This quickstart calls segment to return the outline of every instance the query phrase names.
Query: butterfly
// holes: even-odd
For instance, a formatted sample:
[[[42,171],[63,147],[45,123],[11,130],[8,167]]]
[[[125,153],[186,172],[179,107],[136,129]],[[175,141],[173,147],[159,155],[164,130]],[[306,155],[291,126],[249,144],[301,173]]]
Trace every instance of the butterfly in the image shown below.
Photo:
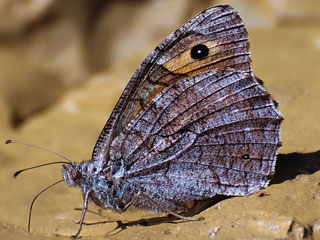
[[[170,213],[182,218],[177,212],[187,210],[187,203],[197,200],[207,199],[218,195],[246,196],[266,187],[274,173],[277,151],[281,145],[280,136],[280,128],[283,118],[277,107],[276,103],[252,71],[248,34],[244,24],[236,11],[229,5],[212,6],[194,17],[169,36],[149,54],[137,70],[127,85],[95,144],[91,160],[78,163],[73,162],[63,165],[63,178],[67,185],[80,188],[84,195],[84,200],[79,229],[75,236],[79,236],[89,200],[101,207],[114,209],[123,212],[131,206],[143,209]]]

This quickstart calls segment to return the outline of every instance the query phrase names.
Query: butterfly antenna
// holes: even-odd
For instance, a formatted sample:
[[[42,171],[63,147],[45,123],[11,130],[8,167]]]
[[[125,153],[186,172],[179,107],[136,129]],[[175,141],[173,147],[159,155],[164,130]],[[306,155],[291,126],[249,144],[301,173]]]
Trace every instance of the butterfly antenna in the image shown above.
[[[7,140],[5,143],[5,144],[16,143],[28,146],[45,151],[55,155],[67,161],[62,161],[52,162],[35,166],[33,167],[23,169],[18,171],[14,173],[14,177],[16,177],[21,173],[27,170],[33,169],[44,166],[55,164],[72,164],[72,161],[67,158],[66,157],[59,154],[51,150],[37,146],[27,143],[15,140]]]
[[[57,162],[52,162],[48,163],[35,166],[19,170],[15,172],[13,176],[16,177],[21,173],[27,170],[29,170],[37,168],[44,166],[55,164],[72,164],[68,162],[59,161]]]
[[[16,143],[32,147],[38,149],[48,152],[57,156],[69,162],[70,163],[72,163],[72,161],[64,156],[59,154],[59,153],[53,151],[48,149],[44,148],[34,145],[20,141],[14,140],[7,140],[6,139],[5,144]]]
[[[61,179],[63,180],[60,180],[50,185],[39,192],[34,198],[30,206],[29,212],[28,225],[28,232],[30,232],[31,221],[32,209],[35,202],[38,197],[44,192],[50,188],[54,186],[59,183],[63,182],[65,180]]]

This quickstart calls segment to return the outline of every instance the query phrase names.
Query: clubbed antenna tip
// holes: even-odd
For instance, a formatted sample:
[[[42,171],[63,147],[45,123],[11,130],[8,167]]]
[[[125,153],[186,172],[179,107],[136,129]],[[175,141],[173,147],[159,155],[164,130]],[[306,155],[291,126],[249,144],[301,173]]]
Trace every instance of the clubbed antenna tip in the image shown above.
[[[15,141],[8,139],[10,140],[6,140],[5,143],[6,144],[13,143]]]
[[[23,170],[18,170],[20,171],[15,172],[13,176],[15,179],[22,171]]]

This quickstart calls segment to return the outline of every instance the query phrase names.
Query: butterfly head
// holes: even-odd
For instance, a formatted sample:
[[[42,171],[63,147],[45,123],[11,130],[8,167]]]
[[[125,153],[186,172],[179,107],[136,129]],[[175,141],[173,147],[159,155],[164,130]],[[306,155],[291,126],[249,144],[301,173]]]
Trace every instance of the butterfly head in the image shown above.
[[[77,163],[71,163],[73,164],[63,165],[62,164],[62,169],[63,177],[65,181],[68,186],[72,186],[73,187],[79,185],[79,182],[82,177],[81,171],[80,169],[80,165]]]

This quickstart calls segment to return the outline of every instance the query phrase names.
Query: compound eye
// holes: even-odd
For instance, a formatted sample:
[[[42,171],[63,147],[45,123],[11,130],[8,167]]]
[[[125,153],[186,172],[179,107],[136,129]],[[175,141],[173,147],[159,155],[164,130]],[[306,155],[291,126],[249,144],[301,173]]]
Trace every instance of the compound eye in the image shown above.
[[[78,178],[79,174],[79,172],[77,168],[73,168],[70,173],[70,175],[73,181],[74,181]]]

